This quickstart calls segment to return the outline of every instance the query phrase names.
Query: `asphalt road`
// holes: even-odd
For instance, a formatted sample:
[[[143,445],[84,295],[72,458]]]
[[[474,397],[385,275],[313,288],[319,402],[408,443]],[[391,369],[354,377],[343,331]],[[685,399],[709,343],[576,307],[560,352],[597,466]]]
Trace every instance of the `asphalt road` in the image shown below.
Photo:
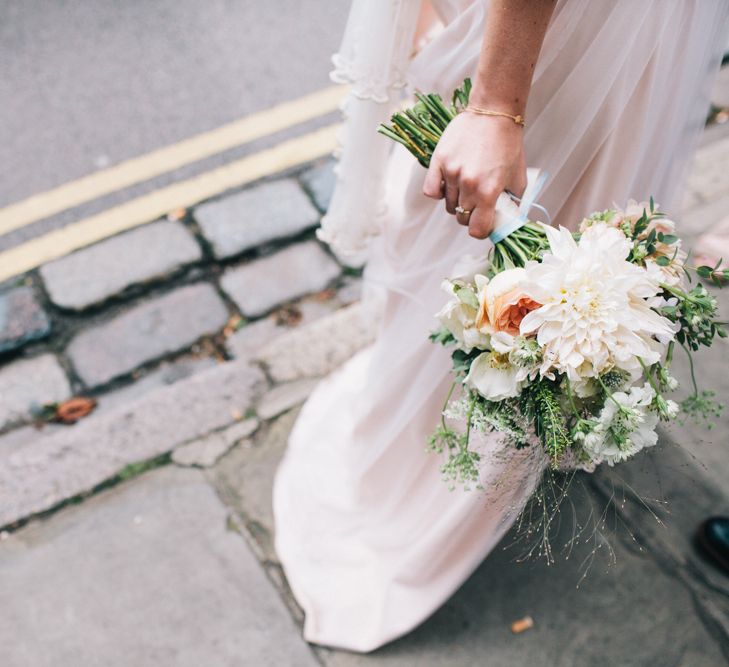
[[[343,0],[3,0],[0,4],[0,147],[0,207],[126,159],[330,85],[328,75],[331,54],[339,44],[349,4]]]
[[[330,55],[338,48],[349,5],[348,0],[0,0],[0,207],[152,150],[329,86]],[[184,179],[333,121],[337,114],[332,115],[245,145],[87,203],[1,236],[0,251],[79,219],[107,209],[178,180]],[[729,71],[726,67],[717,86],[716,102],[729,103]]]

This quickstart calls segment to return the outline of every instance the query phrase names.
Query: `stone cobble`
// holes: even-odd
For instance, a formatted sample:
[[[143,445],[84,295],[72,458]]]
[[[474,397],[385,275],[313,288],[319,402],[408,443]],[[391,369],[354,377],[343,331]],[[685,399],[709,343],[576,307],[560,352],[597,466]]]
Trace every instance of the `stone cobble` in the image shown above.
[[[316,380],[306,379],[302,379],[276,386],[261,398],[256,407],[256,413],[261,419],[268,420],[273,418],[295,407],[304,401],[311,393],[318,383]]]
[[[0,431],[13,424],[30,420],[33,411],[48,403],[59,402],[71,397],[71,387],[68,379],[54,354],[47,353],[36,357],[18,360],[0,368]]]
[[[211,357],[183,357],[170,362],[164,362],[149,372],[142,373],[130,384],[103,394],[97,398],[98,402],[94,414],[99,414],[113,409],[138,398],[159,387],[171,385],[217,365],[218,361]]]
[[[325,212],[329,206],[335,183],[335,175],[334,171],[335,163],[332,159],[325,162],[304,172],[301,177],[302,182],[308,191],[310,192],[315,203],[321,212]]]
[[[306,300],[292,305],[290,311],[293,322],[290,324],[286,322],[286,314],[274,313],[266,317],[247,324],[227,338],[226,347],[229,355],[237,359],[254,359],[259,350],[269,343],[283,334],[302,327],[335,311],[341,302],[338,297],[325,300]]]
[[[171,292],[138,305],[108,321],[85,330],[78,334],[67,347],[67,353],[81,380],[89,387],[101,385],[116,377],[130,372],[139,366],[158,357],[184,349],[203,336],[215,333],[224,326],[228,318],[228,312],[222,300],[213,287],[205,282],[178,288]]]
[[[246,317],[256,317],[264,314],[275,307],[304,295],[324,289],[341,273],[339,265],[314,241],[308,241],[287,248],[266,257],[249,262],[242,266],[227,270],[221,279],[221,287],[235,302]]]
[[[80,310],[99,303],[123,291],[133,285],[161,278],[201,258],[201,248],[181,223],[167,220],[153,223],[108,239],[49,263],[40,268],[40,274],[52,302],[62,308]]]
[[[20,286],[0,294],[0,353],[20,348],[27,342],[47,337],[51,331],[51,324],[48,316],[39,303],[32,288],[28,286]]]
[[[258,351],[256,358],[264,363],[272,379],[276,382],[288,382],[304,378],[314,378],[326,375],[339,366],[374,339],[379,320],[378,314],[363,307],[361,303],[355,303],[331,315],[289,332],[270,341]]]
[[[296,182],[290,178],[263,184],[248,190],[197,207],[194,211],[194,216],[203,234],[211,245],[214,256],[218,259],[228,258],[267,242],[295,235],[316,225],[319,219],[319,214]]]

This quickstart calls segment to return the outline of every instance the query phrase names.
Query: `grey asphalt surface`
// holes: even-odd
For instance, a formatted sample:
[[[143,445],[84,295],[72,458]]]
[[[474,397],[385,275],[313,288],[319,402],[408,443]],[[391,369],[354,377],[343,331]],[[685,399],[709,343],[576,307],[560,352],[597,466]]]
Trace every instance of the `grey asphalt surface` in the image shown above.
[[[1,0],[0,13],[0,207],[122,161],[330,85],[330,56],[338,47],[349,6],[348,0],[23,0]],[[334,121],[339,115],[334,113],[112,194],[0,237],[0,251],[39,235],[151,191]],[[729,105],[729,71],[726,67],[717,86],[716,101]],[[708,133],[706,140],[729,131],[729,124]]]
[[[337,49],[350,3],[331,0],[92,0],[3,0],[0,4],[0,144],[4,160],[0,160],[0,207],[129,158],[183,139],[241,117],[328,86],[331,53]],[[48,223],[4,237],[2,247],[48,229]],[[143,188],[103,200],[102,208],[139,193]],[[236,156],[225,155],[202,165],[206,169]],[[75,212],[74,218],[94,212],[93,206]],[[65,224],[70,216],[59,216],[50,226]],[[193,172],[182,170],[174,179]],[[164,178],[149,187],[164,184]]]

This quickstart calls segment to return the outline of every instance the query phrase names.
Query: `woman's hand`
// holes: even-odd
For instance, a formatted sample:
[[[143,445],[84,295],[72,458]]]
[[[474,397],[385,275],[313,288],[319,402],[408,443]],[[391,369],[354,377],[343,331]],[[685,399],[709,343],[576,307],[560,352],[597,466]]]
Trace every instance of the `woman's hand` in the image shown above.
[[[460,225],[468,226],[470,236],[481,239],[485,238],[493,231],[494,209],[499,194],[507,189],[517,195],[522,195],[526,185],[526,168],[523,145],[523,128],[508,118],[489,116],[482,116],[467,112],[463,112],[450,122],[439,142],[432,157],[422,190],[426,196],[436,199],[446,198],[445,206],[448,213],[455,214]],[[466,212],[456,214],[456,206],[462,207]]]

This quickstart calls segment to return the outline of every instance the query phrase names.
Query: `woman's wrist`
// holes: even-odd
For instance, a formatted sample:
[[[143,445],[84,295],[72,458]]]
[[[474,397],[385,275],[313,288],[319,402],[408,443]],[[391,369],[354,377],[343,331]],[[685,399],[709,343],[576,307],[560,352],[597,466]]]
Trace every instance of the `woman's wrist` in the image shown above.
[[[521,127],[525,127],[525,120],[523,116],[519,114],[513,114],[506,112],[475,106],[469,103],[465,110],[467,112],[479,116],[483,116],[491,118],[505,118],[512,122],[516,125]]]
[[[469,97],[469,106],[476,108],[486,109],[509,114],[513,116],[524,116],[526,105],[526,97],[528,93],[528,85],[526,92],[514,90],[486,91],[481,89],[481,87],[474,86]]]

